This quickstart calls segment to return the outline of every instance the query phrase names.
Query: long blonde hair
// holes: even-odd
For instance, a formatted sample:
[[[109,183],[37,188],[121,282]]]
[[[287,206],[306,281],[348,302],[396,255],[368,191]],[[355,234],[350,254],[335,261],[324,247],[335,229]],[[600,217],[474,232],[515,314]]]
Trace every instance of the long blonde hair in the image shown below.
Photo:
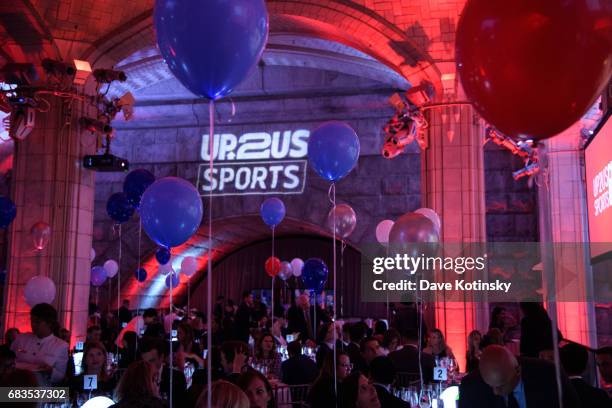
[[[250,403],[248,398],[244,391],[237,386],[227,381],[222,380],[214,381],[211,387],[212,395],[211,402],[213,408],[250,408]],[[208,396],[207,388],[200,396],[196,404],[196,408],[203,408],[207,406]]]

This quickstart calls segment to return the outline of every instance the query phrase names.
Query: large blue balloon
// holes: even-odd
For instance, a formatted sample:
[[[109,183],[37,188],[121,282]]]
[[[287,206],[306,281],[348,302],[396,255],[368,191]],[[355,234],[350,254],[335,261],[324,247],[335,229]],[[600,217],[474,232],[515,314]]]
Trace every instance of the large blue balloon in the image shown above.
[[[101,266],[96,266],[91,269],[91,273],[90,280],[92,285],[96,287],[102,286],[106,280],[107,278],[107,274],[105,269]]]
[[[260,208],[260,214],[264,222],[270,227],[274,227],[281,223],[285,216],[286,212],[285,206],[281,199],[275,198],[267,198],[262,204]]]
[[[328,277],[328,268],[324,262],[320,259],[314,258],[310,258],[304,262],[304,265],[302,271],[302,280],[306,289],[312,290],[316,293],[320,293],[322,292]]]
[[[7,228],[14,219],[16,215],[16,206],[10,198],[6,197],[0,197],[0,228]]]
[[[195,187],[186,180],[175,177],[165,177],[154,182],[145,192],[142,197],[140,209],[140,215],[144,229],[148,236],[159,245],[169,248],[179,246],[188,240],[197,230],[202,220],[203,209],[202,200]]]
[[[269,29],[268,15],[264,0],[156,0],[154,17],[158,46],[165,61],[176,78],[194,94],[215,100],[227,95],[246,78],[253,67],[258,63],[267,41]]]
[[[155,180],[155,176],[147,170],[143,169],[137,169],[130,172],[125,178],[123,186],[123,190],[126,195],[129,202],[135,208],[139,207],[142,195],[146,190]]]
[[[143,282],[146,281],[147,277],[147,272],[144,268],[140,268],[135,272],[135,276],[136,278],[139,282]]]
[[[358,160],[360,149],[359,138],[353,129],[347,124],[343,122],[331,121],[320,125],[310,136],[308,144],[308,160],[315,171],[323,178],[332,182],[336,182],[348,174],[355,166]]]
[[[129,220],[134,213],[134,209],[128,200],[125,193],[115,193],[108,198],[107,205],[107,212],[110,217],[114,220],[119,223],[123,223]]]

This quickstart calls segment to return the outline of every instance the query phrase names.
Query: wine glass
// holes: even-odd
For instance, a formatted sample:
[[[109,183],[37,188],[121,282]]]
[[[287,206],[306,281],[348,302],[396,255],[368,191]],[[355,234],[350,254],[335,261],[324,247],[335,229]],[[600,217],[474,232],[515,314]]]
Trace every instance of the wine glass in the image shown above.
[[[418,407],[423,408],[431,408],[431,391],[426,388],[428,387],[424,387],[419,394],[418,401]]]

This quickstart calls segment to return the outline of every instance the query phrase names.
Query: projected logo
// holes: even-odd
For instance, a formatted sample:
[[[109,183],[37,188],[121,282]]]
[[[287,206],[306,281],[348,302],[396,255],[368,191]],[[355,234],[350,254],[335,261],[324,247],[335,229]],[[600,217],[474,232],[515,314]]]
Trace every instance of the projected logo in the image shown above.
[[[612,160],[606,165],[605,165],[601,171],[596,174],[592,181],[593,189],[593,194],[594,216],[599,216],[608,210],[612,205]]]
[[[308,130],[299,129],[294,131],[290,130],[283,131],[246,133],[238,137],[230,133],[215,134],[213,140],[213,153],[214,167],[211,175],[208,162],[210,158],[209,135],[203,135],[200,156],[205,163],[200,164],[198,173],[197,188],[201,195],[208,195],[211,190],[214,196],[280,194],[300,194],[304,191],[307,163],[306,159],[308,139],[310,134]]]

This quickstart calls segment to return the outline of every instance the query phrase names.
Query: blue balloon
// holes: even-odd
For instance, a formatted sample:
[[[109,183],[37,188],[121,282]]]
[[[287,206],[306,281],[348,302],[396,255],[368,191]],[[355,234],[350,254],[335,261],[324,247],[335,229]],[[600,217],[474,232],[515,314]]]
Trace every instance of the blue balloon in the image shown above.
[[[155,5],[154,21],[158,44],[161,54],[175,77],[194,94],[215,100],[227,95],[244,80],[260,59],[267,41],[269,29],[269,18],[264,0],[156,0]]]
[[[10,198],[6,197],[0,197],[0,228],[7,228],[14,219],[16,215],[16,206]]]
[[[108,198],[107,205],[107,212],[111,219],[112,219],[118,223],[123,223],[129,220],[134,213],[134,209],[128,200],[125,193],[115,193]]]
[[[107,274],[105,270],[102,266],[96,266],[91,269],[91,273],[90,280],[92,285],[96,287],[102,286],[106,280],[107,278]]]
[[[310,136],[308,143],[308,160],[315,171],[323,178],[331,182],[335,182],[346,176],[355,166],[359,157],[360,147],[359,138],[353,129],[347,124],[343,122],[331,121],[320,125]]]
[[[263,221],[270,227],[274,227],[281,223],[285,216],[286,212],[285,206],[282,200],[275,198],[267,198],[262,204],[260,208],[260,214]]]
[[[129,202],[135,208],[139,207],[142,195],[146,190],[155,180],[155,176],[147,170],[143,169],[137,169],[130,172],[125,178],[123,186],[123,191],[126,195]]]
[[[144,268],[140,268],[135,272],[135,276],[136,278],[139,282],[143,282],[146,281],[147,277],[147,272]]]
[[[312,290],[316,293],[321,293],[326,283],[328,275],[328,268],[324,262],[320,259],[314,258],[310,258],[304,262],[304,264],[301,277],[306,289]]]
[[[197,230],[201,224],[203,212],[203,206],[201,198],[195,187],[186,180],[175,177],[166,177],[157,180],[146,190],[142,197],[140,209],[141,220],[145,231],[151,239],[160,246],[168,248],[179,246],[188,240]]]
[[[173,273],[167,275],[165,281],[165,283],[166,287],[170,288],[170,279],[172,279],[172,287],[173,289],[177,287],[179,284],[179,278],[178,274],[177,274],[173,272]]]
[[[157,260],[160,265],[164,265],[167,264],[171,257],[171,255],[170,251],[166,248],[162,247],[157,250],[155,255]]]

